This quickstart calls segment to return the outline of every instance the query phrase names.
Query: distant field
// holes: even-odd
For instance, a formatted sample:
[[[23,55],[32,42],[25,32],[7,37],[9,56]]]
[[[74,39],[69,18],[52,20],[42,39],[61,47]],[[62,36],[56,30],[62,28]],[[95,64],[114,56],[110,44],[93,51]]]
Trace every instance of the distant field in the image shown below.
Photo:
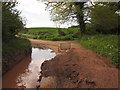
[[[39,35],[39,34],[44,32],[52,34],[57,34],[57,30],[59,29],[55,28],[27,28],[28,30],[27,34],[34,34]]]
[[[59,28],[51,28],[47,27],[49,28],[28,28],[20,32],[19,35],[23,37],[31,38],[36,39],[51,40],[73,40],[74,38],[73,39],[74,34],[78,32],[79,29],[77,28],[61,28],[59,29],[67,35],[61,36],[60,34],[59,36],[58,29]]]

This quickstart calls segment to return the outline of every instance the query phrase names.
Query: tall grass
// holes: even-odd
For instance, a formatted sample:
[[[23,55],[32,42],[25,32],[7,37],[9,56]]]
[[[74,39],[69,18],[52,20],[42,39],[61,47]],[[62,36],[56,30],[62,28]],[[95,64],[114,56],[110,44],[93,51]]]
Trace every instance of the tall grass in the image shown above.
[[[116,35],[96,35],[92,36],[83,36],[81,40],[80,39],[76,40],[83,46],[89,49],[91,49],[97,53],[103,56],[105,56],[111,58],[113,64],[114,64],[120,67],[120,64],[118,58],[119,60],[118,56],[120,55],[120,51],[118,49],[118,36]]]

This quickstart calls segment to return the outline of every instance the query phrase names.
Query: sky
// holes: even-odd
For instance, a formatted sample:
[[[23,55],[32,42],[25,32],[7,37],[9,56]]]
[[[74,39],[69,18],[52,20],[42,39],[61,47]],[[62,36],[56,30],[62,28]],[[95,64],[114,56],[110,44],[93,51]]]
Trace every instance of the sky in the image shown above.
[[[21,11],[21,15],[19,16],[22,16],[25,21],[26,19],[26,27],[56,27],[56,24],[54,22],[50,21],[50,15],[48,11],[45,11],[45,8],[46,6],[43,2],[35,0],[18,0],[19,4],[18,3],[17,9]]]

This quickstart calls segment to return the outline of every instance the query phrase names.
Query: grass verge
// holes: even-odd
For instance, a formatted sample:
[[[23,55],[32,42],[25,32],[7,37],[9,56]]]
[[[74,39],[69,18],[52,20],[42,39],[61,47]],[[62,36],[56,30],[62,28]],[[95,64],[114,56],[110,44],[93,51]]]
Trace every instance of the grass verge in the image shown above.
[[[3,42],[2,45],[2,72],[3,70],[2,74],[5,74],[13,65],[14,67],[14,64],[18,63],[18,62],[29,54],[31,53],[31,46],[30,42],[26,39],[20,38],[14,38],[6,42]]]
[[[96,35],[92,36],[83,36],[82,39],[77,39],[77,43],[78,42],[83,46],[89,49],[91,49],[100,55],[110,58],[112,61],[112,63],[119,67],[120,67],[119,58],[118,57],[120,54],[120,52],[118,48],[118,36],[116,35]]]

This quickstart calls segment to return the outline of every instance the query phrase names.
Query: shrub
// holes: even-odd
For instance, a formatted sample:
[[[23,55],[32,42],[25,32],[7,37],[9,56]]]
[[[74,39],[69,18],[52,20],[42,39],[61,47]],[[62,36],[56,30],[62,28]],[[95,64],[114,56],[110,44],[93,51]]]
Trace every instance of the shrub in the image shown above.
[[[86,24],[86,29],[85,34],[92,35],[94,35],[98,33],[95,29],[95,27],[91,24]]]

